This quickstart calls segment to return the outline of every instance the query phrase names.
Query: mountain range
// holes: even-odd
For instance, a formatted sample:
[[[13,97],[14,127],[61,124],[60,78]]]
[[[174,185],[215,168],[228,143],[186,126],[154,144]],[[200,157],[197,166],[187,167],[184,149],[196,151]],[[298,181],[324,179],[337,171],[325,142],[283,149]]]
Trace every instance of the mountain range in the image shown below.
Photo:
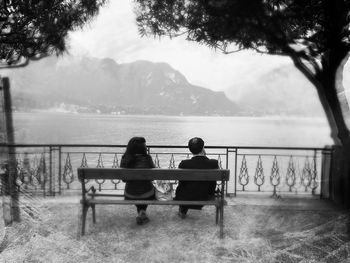
[[[258,76],[250,78],[242,78],[242,81],[235,83],[235,85],[226,90],[227,96],[244,108],[245,113],[249,115],[287,115],[308,116],[321,116],[324,112],[318,97],[315,87],[308,81],[304,75],[297,70],[292,64],[279,67]]]
[[[190,84],[182,74],[165,63],[155,63],[147,61],[136,61],[131,63],[119,64],[110,58],[102,59],[84,57],[79,59],[74,58],[64,59],[50,58],[36,62],[25,68],[12,70],[7,72],[11,79],[14,105],[19,110],[26,110],[35,108],[44,109],[57,109],[81,112],[95,112],[121,114],[153,114],[176,115],[235,115],[239,113],[239,107],[225,96],[224,92],[215,92],[208,89]]]
[[[324,113],[315,89],[301,73],[291,64],[279,67],[259,75],[244,76],[223,92],[217,92],[189,83],[184,75],[166,63],[156,63],[148,61],[138,61],[120,64],[109,58],[103,59],[84,57],[79,58],[71,57],[59,58],[51,57],[31,64],[24,68],[2,71],[1,75],[10,76],[13,104],[17,110],[25,111],[35,109],[75,112],[126,114],[194,115],[253,116],[279,115],[288,116],[322,116]],[[344,73],[344,87],[350,86],[350,75],[347,68]],[[350,93],[348,88],[345,93]]]

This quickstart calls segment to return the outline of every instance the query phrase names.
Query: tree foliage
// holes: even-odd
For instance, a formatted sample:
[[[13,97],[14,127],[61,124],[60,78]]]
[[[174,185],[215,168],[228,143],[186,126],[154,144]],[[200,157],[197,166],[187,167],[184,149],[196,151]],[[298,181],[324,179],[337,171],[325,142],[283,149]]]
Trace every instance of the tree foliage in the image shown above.
[[[61,54],[66,48],[66,39],[68,32],[76,28],[80,27],[87,22],[98,12],[99,8],[106,0],[0,0],[0,64],[2,67],[17,66],[23,66],[28,64],[29,60],[36,60],[48,55],[55,54]]]
[[[344,0],[203,0],[136,0],[137,23],[141,35],[171,36],[186,35],[187,40],[194,41],[222,51],[226,53],[231,53],[246,49],[251,49],[261,53],[289,56],[297,67],[317,88],[322,103],[333,127],[338,128],[341,139],[349,139],[349,133],[344,122],[339,103],[336,97],[336,79],[343,75],[336,76],[342,68],[350,50],[350,31],[349,27],[350,17],[350,0]]]
[[[141,35],[151,33],[157,35],[167,35],[171,37],[186,33],[188,40],[195,41],[223,51],[227,53],[233,52],[243,49],[253,49],[258,52],[281,55],[294,55],[309,61],[314,66],[315,70],[319,70],[320,58],[331,49],[338,48],[347,52],[350,48],[349,19],[350,1],[336,0],[247,0],[243,1],[237,0],[205,0],[201,1],[173,0],[137,0],[138,4],[137,15],[137,21]],[[236,50],[230,50],[231,43],[235,44]]]

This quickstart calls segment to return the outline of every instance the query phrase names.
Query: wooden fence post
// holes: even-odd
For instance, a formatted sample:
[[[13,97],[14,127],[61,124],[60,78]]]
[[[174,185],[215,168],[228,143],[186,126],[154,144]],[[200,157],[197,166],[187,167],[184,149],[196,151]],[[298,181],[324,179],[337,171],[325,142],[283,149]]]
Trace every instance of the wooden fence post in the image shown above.
[[[8,78],[0,78],[0,111],[0,138],[2,145],[0,151],[1,179],[1,183],[3,199],[3,213],[5,225],[9,225],[13,222],[20,222],[19,196],[19,192],[16,184],[17,172],[17,167],[16,156],[14,147],[8,147],[7,144],[12,145],[14,144],[14,133],[12,115],[11,97],[10,88],[10,83]]]

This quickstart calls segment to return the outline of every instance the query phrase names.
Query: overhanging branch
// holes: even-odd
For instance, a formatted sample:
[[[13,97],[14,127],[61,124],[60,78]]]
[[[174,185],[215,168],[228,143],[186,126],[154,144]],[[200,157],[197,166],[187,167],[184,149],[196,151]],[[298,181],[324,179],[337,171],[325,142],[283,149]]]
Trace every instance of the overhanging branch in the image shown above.
[[[243,50],[245,49],[243,48],[239,48],[235,50],[233,50],[227,51],[227,49],[218,47],[217,49],[221,50],[224,54],[230,54],[239,52]]]
[[[309,69],[295,53],[292,53],[289,55],[297,69],[299,69],[312,84],[317,88],[318,88],[320,84],[317,79],[316,76],[316,72],[314,73]]]
[[[252,49],[258,53],[263,54],[269,55],[282,56],[289,56],[289,55],[282,52],[276,51],[272,51],[262,50],[257,47],[252,47]]]
[[[7,63],[0,63],[0,69],[7,69],[22,68],[28,65],[30,61],[37,61],[46,57],[51,56],[48,54],[39,54],[41,55],[29,58],[24,58],[24,61],[21,62],[17,64],[10,65]]]

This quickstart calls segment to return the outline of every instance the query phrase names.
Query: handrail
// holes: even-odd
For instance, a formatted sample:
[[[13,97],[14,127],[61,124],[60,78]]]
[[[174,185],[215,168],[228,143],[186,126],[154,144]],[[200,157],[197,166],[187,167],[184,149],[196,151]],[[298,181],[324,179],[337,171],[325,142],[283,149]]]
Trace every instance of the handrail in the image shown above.
[[[260,150],[264,149],[269,150],[311,150],[309,151],[315,150],[319,151],[320,150],[326,150],[333,151],[335,146],[315,147],[299,147],[267,146],[269,147],[263,146],[248,146],[226,145],[219,145],[217,146],[213,145],[209,145],[204,148],[211,149],[225,149],[229,148],[240,149],[255,149]],[[22,148],[31,147],[69,147],[73,148],[84,147],[96,147],[117,148],[122,148],[127,146],[124,144],[21,144],[23,143],[16,144],[12,144],[0,143],[0,147],[24,147]],[[164,148],[181,149],[188,148],[188,145],[152,145],[148,144],[147,147],[152,148]]]

